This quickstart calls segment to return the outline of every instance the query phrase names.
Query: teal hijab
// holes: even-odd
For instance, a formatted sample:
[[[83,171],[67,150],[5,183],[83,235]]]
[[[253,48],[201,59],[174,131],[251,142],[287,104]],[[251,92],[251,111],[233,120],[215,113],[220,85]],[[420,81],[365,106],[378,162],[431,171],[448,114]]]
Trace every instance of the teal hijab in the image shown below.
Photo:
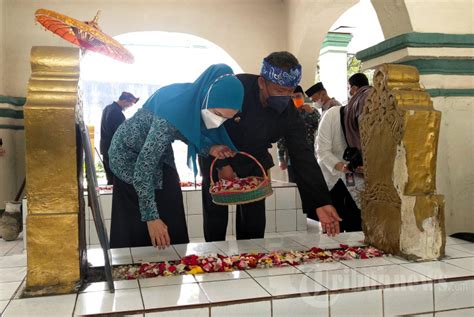
[[[160,88],[144,103],[143,108],[152,111],[155,115],[167,120],[188,140],[188,166],[192,164],[195,175],[197,174],[196,158],[196,154],[202,150],[218,144],[226,145],[233,150],[237,150],[228,135],[223,125],[217,128],[207,130],[201,118],[201,110],[206,106],[204,102],[207,95],[207,108],[218,108],[231,109],[240,111],[242,106],[244,91],[242,84],[233,74],[232,68],[224,64],[216,64],[209,67],[199,76],[195,82],[191,83],[174,84]]]

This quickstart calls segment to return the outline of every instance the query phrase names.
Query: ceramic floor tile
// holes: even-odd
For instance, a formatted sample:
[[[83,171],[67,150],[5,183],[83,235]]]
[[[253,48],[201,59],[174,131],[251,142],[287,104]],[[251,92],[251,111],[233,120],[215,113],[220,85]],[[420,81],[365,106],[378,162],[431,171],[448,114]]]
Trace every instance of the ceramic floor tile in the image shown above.
[[[175,249],[171,246],[165,249],[161,250],[154,247],[151,246],[147,247],[143,247],[131,248],[132,259],[134,263],[153,262],[170,261],[179,260],[180,258]]]
[[[436,283],[434,285],[435,311],[461,308],[474,307],[474,279],[471,280]]]
[[[204,236],[203,225],[203,216],[201,215],[189,214],[187,216],[187,224],[188,234],[190,238],[200,238]],[[232,219],[228,221],[232,223]]]
[[[474,257],[470,257],[472,258],[467,258],[453,259],[445,260],[443,261],[449,264],[454,265],[461,268],[474,272]]]
[[[407,264],[411,262],[401,257],[397,256],[385,256],[384,258],[389,261],[395,264]]]
[[[472,272],[444,262],[433,261],[431,262],[414,263],[406,264],[400,264],[409,269],[429,277],[433,279],[440,279],[460,277],[467,276],[474,276],[473,272]]]
[[[446,245],[456,245],[469,243],[471,243],[465,240],[455,238],[451,237],[446,237]]]
[[[470,308],[466,309],[462,309],[447,311],[441,312],[437,312],[435,313],[435,317],[470,317],[474,316],[474,308]]]
[[[0,268],[22,267],[26,267],[26,254],[18,254],[16,255],[6,256],[0,257]]]
[[[145,317],[180,317],[184,316],[189,317],[209,317],[210,315],[210,310],[209,306],[204,308],[186,309],[178,310],[166,311],[151,313],[147,313],[146,312]]]
[[[293,188],[278,188],[274,190],[275,196],[275,209],[285,209],[289,210],[292,209],[296,209],[296,190],[293,186]]]
[[[269,251],[263,247],[259,246],[255,245],[257,246],[247,248],[241,247],[230,247],[226,249],[222,248],[220,253],[229,256],[233,255],[237,255],[245,253],[266,253]]]
[[[446,246],[445,249],[445,254],[446,258],[457,258],[474,257],[474,255],[471,253],[456,248],[463,245],[454,245],[452,246]]]
[[[162,286],[142,288],[142,296],[144,303],[146,309],[173,307],[181,307],[189,305],[201,304],[205,304],[209,303],[208,299],[203,291],[197,283],[189,283],[187,284]]]
[[[0,300],[10,300],[13,296],[20,285],[21,283],[21,281],[15,281],[17,282],[12,282],[0,283]]]
[[[316,296],[305,296],[292,298],[278,299],[272,299],[272,317],[304,316],[329,316],[329,295],[318,295]]]
[[[302,273],[294,267],[292,266],[284,266],[286,267],[265,268],[259,268],[251,269],[247,270],[247,272],[250,276],[254,277],[269,276],[280,275],[297,274]]]
[[[18,317],[31,316],[71,316],[74,310],[74,305],[77,297],[76,293],[71,295],[50,296],[30,298],[12,300],[8,305],[2,316],[7,317],[20,316]]]
[[[351,241],[363,242],[365,237],[363,232],[344,232],[332,238],[333,239],[342,243],[345,243]]]
[[[276,231],[279,232],[292,231],[296,231],[297,229],[297,218],[296,211],[295,209],[289,210],[279,210],[277,209],[275,213],[276,219]]]
[[[126,289],[122,290],[117,290],[113,293],[106,291],[88,292],[79,294],[77,300],[74,315],[102,314],[111,313],[124,313],[128,311],[132,311],[143,310],[143,306],[139,289]]]
[[[271,317],[271,300],[265,300],[267,301],[251,302],[238,304],[228,305],[211,306],[211,317],[244,317]]]
[[[259,239],[254,239],[253,241],[257,244],[263,247],[268,250],[288,250],[292,248],[305,248],[301,244],[287,237],[282,236],[280,237],[271,238]]]
[[[384,302],[384,312],[385,316],[393,316],[404,315],[434,311],[433,298],[433,284],[428,283],[426,284],[421,284],[398,287],[386,288],[383,290]]]
[[[114,286],[115,290],[124,289],[135,289],[139,288],[139,285],[137,280],[121,280],[119,281],[114,281]],[[108,291],[109,287],[107,282],[94,282],[96,283],[91,283],[84,288],[81,292],[89,292],[104,291]]]
[[[212,242],[213,245],[220,249],[239,248],[250,248],[258,246],[254,241],[255,240],[235,240],[231,241],[226,241]]]
[[[105,261],[103,251],[100,246],[96,246],[98,247],[91,247],[87,249],[87,260],[90,266],[95,267],[96,267],[104,266]]]
[[[305,294],[310,293],[327,291],[327,289],[315,282],[304,274],[294,274],[290,275],[272,276],[258,277],[254,279],[273,296],[289,295],[296,294]]]
[[[275,195],[273,194],[265,199],[265,210],[275,210]]]
[[[234,271],[232,272],[218,272],[206,274],[198,274],[194,276],[197,281],[200,282],[208,282],[215,281],[230,280],[239,279],[250,278],[250,276],[247,272],[243,271]]]
[[[306,245],[310,245],[310,247],[317,247],[318,245],[327,244],[336,244],[339,246],[340,242],[339,242],[324,234],[314,233],[305,233],[307,234],[303,234],[292,237],[289,237],[293,240],[301,244]]]
[[[265,229],[265,237],[269,237],[268,233],[275,233],[276,231],[276,215],[275,210],[266,210],[265,213],[266,220]]]
[[[184,257],[184,256],[193,254],[198,255],[202,255],[215,254],[222,253],[221,250],[211,243],[191,243],[187,244],[184,244],[174,245],[174,247],[179,256]]]
[[[26,274],[26,267],[15,267],[11,268],[0,268],[0,283],[22,281]]]
[[[187,208],[188,214],[193,214],[202,215],[202,193],[199,191],[193,191],[187,193]]]
[[[304,273],[306,273],[324,271],[343,269],[347,269],[347,266],[344,265],[339,262],[323,262],[323,263],[314,261],[316,262],[303,264],[301,265],[295,266],[295,268]]]
[[[317,272],[306,273],[306,275],[325,287],[331,290],[337,290],[352,289],[356,288],[376,286],[381,284],[366,276],[351,269],[345,269],[341,270],[337,270]]]
[[[200,285],[207,295],[210,301],[214,303],[217,302],[235,300],[240,300],[258,298],[264,298],[270,296],[261,286],[252,279],[238,279],[236,280],[221,281],[200,283]],[[228,291],[222,291],[224,290],[230,290]]]
[[[330,294],[329,298],[330,306],[330,311],[331,317],[338,317],[359,316],[363,317],[376,316],[378,317],[383,316],[382,290],[369,290],[360,292],[340,293]]]
[[[358,259],[341,261],[341,263],[349,267],[356,268],[364,267],[379,266],[388,265],[392,265],[393,263],[387,260],[382,257],[375,257],[377,258],[363,259]]]
[[[133,262],[131,254],[130,248],[122,248],[120,249],[111,249],[111,259],[112,265],[117,265],[132,264]]]
[[[466,243],[468,244],[463,244],[453,245],[452,248],[455,249],[459,250],[471,255],[472,256],[474,256],[474,243]]]
[[[193,275],[180,275],[178,276],[162,276],[150,278],[146,278],[138,279],[141,288],[161,286],[172,285],[178,285],[192,283],[196,283],[196,281]]]
[[[397,285],[402,284],[402,285],[427,281],[431,281],[431,279],[425,276],[413,271],[406,268],[402,266],[393,264],[394,265],[389,265],[373,267],[367,267],[355,269],[359,272],[384,285]]]
[[[2,313],[10,302],[9,300],[0,300],[0,316],[3,316]]]

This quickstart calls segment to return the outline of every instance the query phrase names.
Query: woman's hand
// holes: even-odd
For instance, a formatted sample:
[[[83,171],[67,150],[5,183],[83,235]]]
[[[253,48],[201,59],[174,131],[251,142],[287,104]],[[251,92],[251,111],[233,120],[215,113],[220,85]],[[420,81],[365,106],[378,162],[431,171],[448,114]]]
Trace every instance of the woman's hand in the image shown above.
[[[210,148],[209,154],[219,159],[223,159],[231,157],[234,157],[236,153],[233,151],[228,147],[224,145],[215,145]]]
[[[154,247],[158,247],[160,249],[164,249],[170,245],[170,239],[167,228],[166,224],[160,219],[156,219],[156,220],[147,221],[147,225],[152,244]]]
[[[322,227],[323,231],[329,236],[334,236],[340,233],[340,227],[339,222],[342,221],[337,212],[335,208],[331,205],[326,205],[316,209],[317,215]]]
[[[219,169],[218,170],[218,178],[220,179],[231,180],[235,178],[236,177],[232,167],[230,165],[226,165]]]

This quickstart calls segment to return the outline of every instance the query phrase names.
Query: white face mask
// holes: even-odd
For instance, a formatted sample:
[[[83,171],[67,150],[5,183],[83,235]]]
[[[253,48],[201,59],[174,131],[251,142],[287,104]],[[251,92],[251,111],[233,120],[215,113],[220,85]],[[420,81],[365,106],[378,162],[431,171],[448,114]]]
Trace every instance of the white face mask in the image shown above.
[[[223,76],[217,78],[214,82],[209,88],[207,93],[203,101],[203,103],[201,111],[201,115],[202,119],[204,122],[207,129],[212,129],[217,128],[223,124],[227,119],[217,115],[209,110],[208,107],[209,95],[212,88],[214,84],[218,80]]]
[[[322,103],[320,101],[317,101],[313,102],[313,107],[317,109],[321,109],[322,107]]]
[[[206,108],[207,109],[201,109],[201,115],[207,129],[210,129],[217,128],[223,124],[227,119],[217,115]]]

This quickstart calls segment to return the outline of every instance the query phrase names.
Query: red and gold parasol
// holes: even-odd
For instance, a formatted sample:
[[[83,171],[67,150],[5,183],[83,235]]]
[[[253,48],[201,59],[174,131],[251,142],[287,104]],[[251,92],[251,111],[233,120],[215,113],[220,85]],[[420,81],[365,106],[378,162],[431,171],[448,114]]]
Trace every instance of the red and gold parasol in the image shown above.
[[[92,21],[82,22],[59,13],[50,10],[40,9],[35,12],[36,21],[40,23],[46,29],[56,34],[62,38],[80,47],[84,50],[88,50],[103,54],[119,61],[127,63],[133,63],[134,59],[133,55],[117,41],[112,38],[101,31],[98,25],[98,21],[99,11]]]

